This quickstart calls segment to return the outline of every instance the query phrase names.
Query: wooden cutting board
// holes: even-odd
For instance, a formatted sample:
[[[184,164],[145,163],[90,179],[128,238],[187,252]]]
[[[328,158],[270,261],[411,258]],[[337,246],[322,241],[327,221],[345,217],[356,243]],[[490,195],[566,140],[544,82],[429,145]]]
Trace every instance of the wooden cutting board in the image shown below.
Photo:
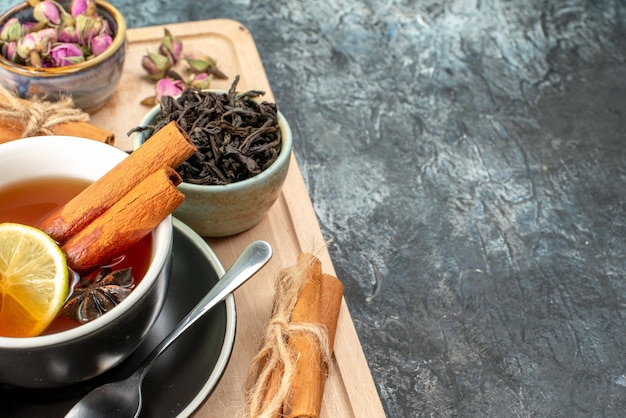
[[[295,159],[292,155],[291,167],[281,196],[261,223],[251,230],[233,237],[207,240],[226,269],[249,242],[258,239],[268,241],[274,249],[273,259],[252,280],[235,292],[237,312],[237,330],[234,350],[225,373],[216,389],[193,414],[197,417],[238,417],[242,415],[245,391],[245,382],[251,361],[260,344],[271,310],[275,277],[282,268],[295,264],[299,252],[316,252],[322,263],[324,272],[336,275],[329,254],[324,248],[325,241]],[[126,150],[133,149],[133,139],[125,134],[136,125],[150,108],[140,105],[141,100],[154,94],[154,84],[147,79],[140,63],[141,57],[149,50],[157,50],[166,26],[183,43],[186,51],[200,51],[217,59],[219,69],[229,76],[229,80],[215,80],[210,87],[225,89],[229,88],[235,75],[240,75],[239,91],[252,89],[266,91],[265,100],[275,101],[251,33],[240,23],[230,20],[208,20],[202,21],[134,29],[128,31],[129,44],[123,75],[116,93],[103,109],[92,116],[91,123],[115,133],[117,147]],[[334,366],[327,381],[322,410],[322,417],[330,418],[351,417],[381,417],[385,415],[347,307],[344,301],[339,319],[335,345]]]

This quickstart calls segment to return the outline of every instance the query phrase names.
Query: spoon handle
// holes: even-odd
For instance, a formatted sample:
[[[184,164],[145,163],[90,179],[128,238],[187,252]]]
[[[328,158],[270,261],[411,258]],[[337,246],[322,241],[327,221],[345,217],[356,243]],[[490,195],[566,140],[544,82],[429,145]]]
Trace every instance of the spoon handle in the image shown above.
[[[241,255],[237,258],[233,264],[217,283],[198,303],[179,323],[168,335],[148,356],[143,362],[139,368],[141,375],[145,375],[156,359],[188,328],[213,307],[222,301],[252,276],[271,258],[272,252],[271,246],[267,242],[261,241],[254,241],[245,248]]]

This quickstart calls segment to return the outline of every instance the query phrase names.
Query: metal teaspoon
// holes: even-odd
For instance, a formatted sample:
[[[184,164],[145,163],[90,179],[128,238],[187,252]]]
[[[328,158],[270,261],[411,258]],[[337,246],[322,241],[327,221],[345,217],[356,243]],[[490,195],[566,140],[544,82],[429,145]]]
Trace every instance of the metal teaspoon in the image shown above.
[[[211,290],[204,297],[179,323],[170,333],[148,356],[131,376],[123,380],[106,384],[96,388],[87,394],[67,413],[66,418],[88,417],[92,418],[128,417],[138,417],[142,407],[142,395],[141,391],[143,379],[158,357],[190,326],[255,274],[270,258],[272,254],[272,250],[269,244],[263,241],[255,241],[247,246],[230,268]]]

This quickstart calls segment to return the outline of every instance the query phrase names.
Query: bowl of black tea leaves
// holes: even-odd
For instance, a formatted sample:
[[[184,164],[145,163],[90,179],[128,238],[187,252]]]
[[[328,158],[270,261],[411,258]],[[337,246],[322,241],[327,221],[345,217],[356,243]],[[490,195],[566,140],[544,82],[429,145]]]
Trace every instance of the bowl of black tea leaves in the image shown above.
[[[238,80],[237,76],[229,90],[202,90],[187,88],[177,97],[163,96],[159,105],[155,106],[129,133],[135,133],[135,150],[151,138],[153,134],[173,120],[180,125],[197,147],[198,152],[176,169],[184,180],[178,187],[185,195],[185,201],[173,214],[203,237],[231,236],[252,228],[262,220],[280,194],[288,171],[292,149],[292,137],[289,125],[274,103],[262,101],[263,92],[256,90],[237,92],[236,87]]]

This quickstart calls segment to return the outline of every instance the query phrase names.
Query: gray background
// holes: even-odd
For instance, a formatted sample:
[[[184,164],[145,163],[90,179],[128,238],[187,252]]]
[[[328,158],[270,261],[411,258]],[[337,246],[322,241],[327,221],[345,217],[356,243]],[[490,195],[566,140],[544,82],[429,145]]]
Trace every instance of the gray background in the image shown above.
[[[337,273],[346,285],[346,298],[386,412],[390,417],[447,416],[623,416],[626,409],[626,262],[625,143],[626,131],[626,2],[617,0],[505,1],[501,0],[401,1],[364,0],[270,1],[112,0],[133,27],[215,18],[230,18],[242,22],[253,34],[278,104],[292,125],[297,158],[325,236],[334,238],[330,249]],[[0,1],[2,9],[16,1]]]

